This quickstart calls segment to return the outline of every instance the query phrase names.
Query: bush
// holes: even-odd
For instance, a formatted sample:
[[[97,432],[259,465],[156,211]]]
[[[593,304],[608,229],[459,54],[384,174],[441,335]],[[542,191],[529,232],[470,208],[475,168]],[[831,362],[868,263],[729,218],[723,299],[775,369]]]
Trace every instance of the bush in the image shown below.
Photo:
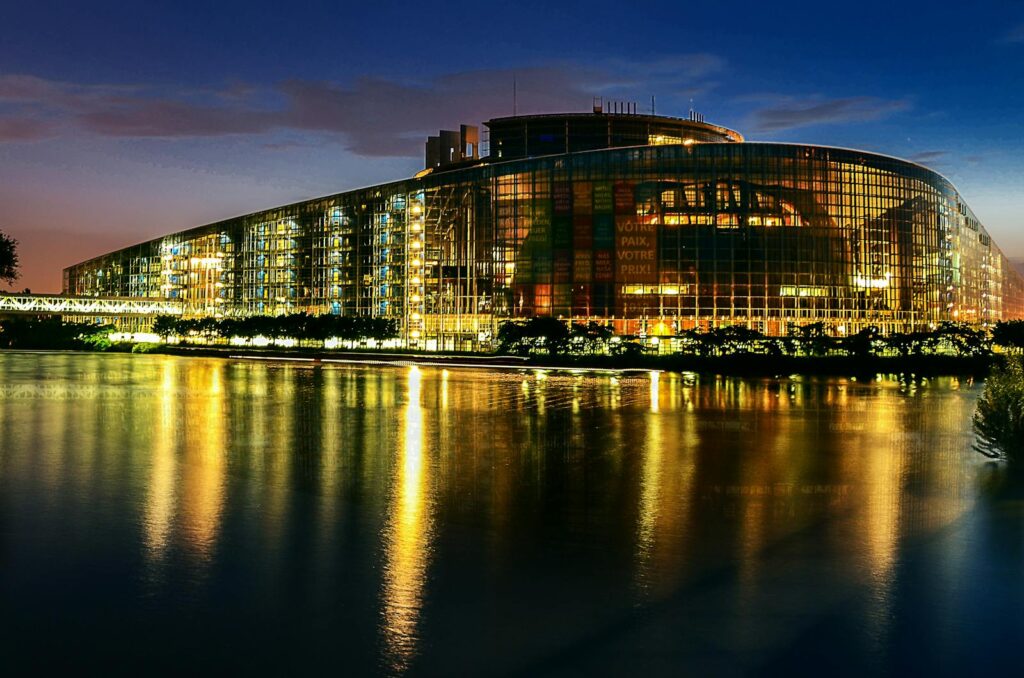
[[[1024,461],[1024,358],[1017,356],[1009,356],[1003,365],[994,366],[986,382],[984,392],[979,400],[974,418],[974,427],[979,439],[977,450],[989,457],[1006,460],[1013,465]]]
[[[558,355],[567,352],[571,335],[570,328],[560,320],[549,317],[535,317],[525,321],[506,321],[501,324],[498,331],[499,352],[526,355],[532,353],[543,352],[550,355]]]
[[[114,345],[110,338],[111,328],[96,329],[88,328],[78,338],[84,348],[88,350],[97,351],[108,351]]]
[[[155,352],[160,349],[161,345],[157,343],[147,343],[138,343],[133,345],[131,349],[131,353],[138,353],[142,354]]]
[[[1024,351],[1024,320],[1012,320],[1008,321],[997,322],[993,330],[993,342],[1011,351],[1019,352]]]

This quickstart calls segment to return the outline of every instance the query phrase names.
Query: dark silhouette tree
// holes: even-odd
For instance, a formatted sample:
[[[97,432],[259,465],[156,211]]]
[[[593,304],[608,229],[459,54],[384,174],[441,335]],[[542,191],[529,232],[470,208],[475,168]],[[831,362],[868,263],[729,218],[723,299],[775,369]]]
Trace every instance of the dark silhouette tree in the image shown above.
[[[174,316],[168,315],[157,315],[154,319],[152,326],[152,332],[158,335],[166,342],[170,336],[177,333],[177,323],[178,319]]]
[[[512,353],[525,354],[529,352],[529,347],[523,340],[525,335],[523,322],[509,321],[505,321],[500,324],[497,332],[498,352],[503,353]]]
[[[833,338],[827,335],[825,323],[821,322],[817,322],[799,327],[796,333],[796,340],[800,348],[799,351],[805,355],[818,357],[825,356],[834,348],[836,342]]]
[[[1017,352],[1024,350],[1024,320],[997,321],[992,333],[993,342],[998,345],[1010,350]]]
[[[874,326],[868,326],[855,334],[847,338],[844,342],[844,347],[849,355],[859,358],[866,358],[875,355],[875,343],[879,338],[880,334],[878,328]]]
[[[508,321],[499,326],[498,336],[499,348],[502,352],[523,354],[541,351],[553,355],[566,353],[570,345],[570,330],[565,323],[555,318],[547,317],[534,317],[524,322]]]
[[[18,242],[13,238],[0,231],[0,280],[10,284],[14,282],[19,276],[19,259],[17,251]]]
[[[987,353],[989,349],[988,340],[984,332],[972,329],[969,325],[962,323],[942,322],[934,334],[938,340],[939,345],[959,356],[978,356]]]
[[[574,352],[584,352],[590,354],[605,352],[614,333],[611,327],[594,321],[585,324],[574,323],[570,329],[570,349]]]

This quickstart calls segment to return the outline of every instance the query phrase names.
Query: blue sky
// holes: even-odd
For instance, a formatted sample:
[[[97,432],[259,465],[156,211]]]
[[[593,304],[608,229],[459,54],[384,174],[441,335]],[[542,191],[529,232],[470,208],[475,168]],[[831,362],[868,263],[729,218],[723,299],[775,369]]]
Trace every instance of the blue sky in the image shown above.
[[[267,207],[409,175],[420,168],[423,137],[437,129],[511,113],[513,73],[517,82],[519,112],[588,109],[593,95],[637,101],[644,108],[655,94],[659,113],[685,115],[691,101],[708,119],[740,130],[751,140],[794,141],[861,148],[917,160],[952,179],[1010,257],[1024,261],[1024,2],[975,2],[971,6],[930,2],[790,3],[568,2],[421,3],[264,2],[36,2],[5,7],[0,38],[0,227],[22,241],[23,285],[38,291],[59,289],[61,267],[96,254],[171,231]]]

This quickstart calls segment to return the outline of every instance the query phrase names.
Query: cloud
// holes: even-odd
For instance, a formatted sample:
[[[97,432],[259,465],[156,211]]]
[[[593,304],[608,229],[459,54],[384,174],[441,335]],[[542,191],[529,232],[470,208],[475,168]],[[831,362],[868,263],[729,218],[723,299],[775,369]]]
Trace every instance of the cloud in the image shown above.
[[[815,125],[867,122],[884,118],[909,108],[909,102],[902,100],[888,100],[866,96],[829,99],[815,98],[800,100],[789,98],[783,98],[750,114],[749,128],[755,132],[774,132]]]
[[[222,89],[180,89],[169,91],[135,85],[85,85],[47,80],[28,75],[0,75],[0,111],[21,120],[48,118],[62,122],[67,128],[107,137],[153,138],[210,137],[230,135],[255,135],[288,130],[339,136],[350,151],[367,156],[408,156],[420,154],[424,135],[465,122],[474,123],[513,112],[512,80],[516,81],[518,113],[558,110],[588,110],[594,95],[624,97],[652,91],[676,98],[715,87],[710,78],[725,66],[717,56],[692,53],[643,62],[609,60],[587,64],[568,62],[517,69],[484,69],[452,73],[412,82],[366,77],[347,83],[326,81],[291,80],[263,86],[237,82]],[[26,137],[27,132],[10,134],[10,141]]]
[[[924,163],[933,162],[947,155],[947,152],[942,150],[935,150],[931,151],[924,151],[912,155],[907,159],[917,163]]]
[[[0,143],[7,142],[19,142],[40,140],[54,136],[57,132],[56,127],[48,121],[19,117],[10,117],[8,118],[0,118]]]
[[[197,105],[174,100],[130,100],[121,105],[112,105],[80,112],[76,117],[78,124],[86,130],[105,136],[132,137],[199,137],[259,133],[268,131],[280,124],[277,116],[271,113],[228,106]]]

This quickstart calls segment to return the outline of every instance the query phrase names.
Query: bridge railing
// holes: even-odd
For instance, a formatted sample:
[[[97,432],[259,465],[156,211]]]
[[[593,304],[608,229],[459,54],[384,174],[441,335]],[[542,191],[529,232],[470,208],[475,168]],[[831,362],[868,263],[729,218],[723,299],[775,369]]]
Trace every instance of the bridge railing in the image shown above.
[[[80,297],[56,295],[18,294],[0,294],[0,314],[11,313],[113,316],[136,315],[181,315],[183,311],[182,303],[174,301],[161,299],[112,297]]]

